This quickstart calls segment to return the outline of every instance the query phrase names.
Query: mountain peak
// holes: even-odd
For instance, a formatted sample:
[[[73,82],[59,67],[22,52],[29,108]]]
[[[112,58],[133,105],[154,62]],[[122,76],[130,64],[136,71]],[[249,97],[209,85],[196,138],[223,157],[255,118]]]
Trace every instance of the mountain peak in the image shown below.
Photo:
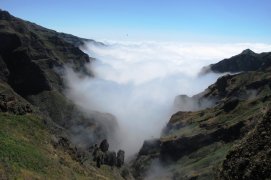
[[[239,72],[250,71],[254,71],[266,69],[271,67],[271,63],[270,65],[271,59],[271,52],[258,54],[249,49],[246,49],[239,54],[231,57],[232,58],[225,59],[215,64],[211,64],[210,66],[210,70],[214,72],[221,73],[229,72],[234,73]],[[205,70],[205,72],[209,72],[207,71]]]
[[[11,16],[9,12],[4,10],[0,9],[0,20],[10,20],[12,16]]]
[[[255,54],[255,52],[253,52],[253,51],[249,49],[244,49],[246,50],[243,50],[241,54]]]

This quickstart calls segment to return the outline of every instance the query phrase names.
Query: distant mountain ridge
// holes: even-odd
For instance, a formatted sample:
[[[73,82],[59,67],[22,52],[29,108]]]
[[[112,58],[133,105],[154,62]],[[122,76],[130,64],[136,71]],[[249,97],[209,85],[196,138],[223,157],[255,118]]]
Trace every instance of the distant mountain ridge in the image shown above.
[[[237,55],[230,58],[219,61],[218,63],[212,64],[208,66],[203,68],[202,73],[207,73],[211,71],[217,73],[227,73],[225,72],[234,73],[246,71],[250,71],[263,70],[270,68],[271,64],[271,54],[270,52],[266,52],[258,54],[249,49],[246,49],[241,53]]]

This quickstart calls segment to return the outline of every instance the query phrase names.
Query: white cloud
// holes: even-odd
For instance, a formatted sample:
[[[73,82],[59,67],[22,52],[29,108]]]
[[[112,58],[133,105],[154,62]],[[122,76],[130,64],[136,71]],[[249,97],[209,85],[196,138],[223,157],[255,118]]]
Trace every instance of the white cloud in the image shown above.
[[[271,45],[261,44],[193,44],[171,43],[145,42],[136,43],[132,42],[109,42],[107,47],[97,46],[89,44],[86,52],[91,56],[97,59],[89,68],[93,70],[95,74],[95,78],[81,77],[71,71],[67,72],[68,95],[75,103],[87,110],[95,110],[103,112],[107,112],[115,115],[121,128],[120,133],[121,147],[125,150],[128,155],[138,152],[144,140],[152,137],[159,136],[161,129],[165,126],[173,112],[172,107],[175,96],[181,94],[193,95],[202,91],[215,81],[218,75],[212,74],[199,77],[198,74],[202,67],[237,54],[243,50],[249,48],[256,52],[270,51]]]

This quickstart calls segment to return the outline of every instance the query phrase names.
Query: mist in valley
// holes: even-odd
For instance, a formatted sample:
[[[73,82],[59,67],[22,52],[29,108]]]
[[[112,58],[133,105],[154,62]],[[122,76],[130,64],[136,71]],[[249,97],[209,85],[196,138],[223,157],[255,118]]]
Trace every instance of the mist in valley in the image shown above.
[[[93,62],[89,64],[87,68],[94,73],[94,77],[88,77],[75,72],[68,68],[66,70],[65,76],[67,87],[66,95],[78,105],[84,112],[97,111],[112,114],[116,118],[119,128],[117,132],[117,141],[113,142],[109,142],[112,148],[119,148],[123,149],[128,157],[138,152],[144,141],[151,138],[159,137],[162,129],[169,120],[171,115],[178,110],[192,110],[199,109],[193,103],[183,104],[179,105],[179,109],[174,106],[174,100],[176,96],[183,94],[191,96],[201,92],[214,82],[221,75],[212,73],[200,75],[202,67],[206,66],[239,53],[243,50],[249,48],[256,52],[266,51],[271,48],[264,44],[208,44],[186,43],[160,42],[117,42],[109,41],[103,45],[87,44],[83,50],[91,57],[96,58]],[[210,107],[210,102],[205,105]]]

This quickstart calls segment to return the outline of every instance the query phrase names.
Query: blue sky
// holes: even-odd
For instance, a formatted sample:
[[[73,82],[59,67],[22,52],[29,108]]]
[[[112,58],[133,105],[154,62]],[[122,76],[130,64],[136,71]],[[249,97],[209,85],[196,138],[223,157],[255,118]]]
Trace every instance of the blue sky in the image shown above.
[[[0,0],[0,8],[8,11],[15,16],[25,19],[55,30],[74,34],[79,36],[101,40],[153,40],[170,41],[193,42],[222,42],[226,43],[239,42],[248,42],[271,43],[271,0],[168,0],[68,0],[45,0],[41,1],[33,0]]]

